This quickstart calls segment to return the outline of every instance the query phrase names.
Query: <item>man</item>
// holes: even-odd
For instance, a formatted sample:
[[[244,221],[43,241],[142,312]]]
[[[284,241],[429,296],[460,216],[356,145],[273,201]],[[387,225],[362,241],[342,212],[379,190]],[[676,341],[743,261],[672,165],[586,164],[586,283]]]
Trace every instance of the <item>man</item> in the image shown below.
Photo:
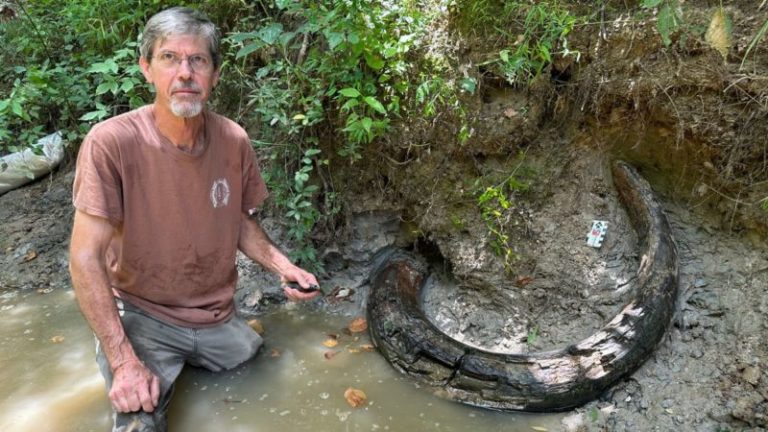
[[[95,125],[84,141],[79,154],[72,198],[76,209],[70,251],[70,271],[79,306],[97,338],[97,360],[108,387],[115,414],[114,431],[165,430],[167,410],[174,382],[186,362],[216,371],[234,367],[254,356],[262,339],[234,314],[233,296],[237,279],[235,260],[237,249],[280,277],[288,298],[307,301],[318,294],[288,287],[288,281],[307,288],[318,283],[315,276],[292,264],[273,244],[256,221],[249,217],[268,195],[246,132],[232,121],[206,110],[204,106],[219,78],[220,55],[217,29],[203,14],[188,8],[172,8],[159,13],[148,21],[142,37],[139,63],[144,75],[157,92],[154,103]]]

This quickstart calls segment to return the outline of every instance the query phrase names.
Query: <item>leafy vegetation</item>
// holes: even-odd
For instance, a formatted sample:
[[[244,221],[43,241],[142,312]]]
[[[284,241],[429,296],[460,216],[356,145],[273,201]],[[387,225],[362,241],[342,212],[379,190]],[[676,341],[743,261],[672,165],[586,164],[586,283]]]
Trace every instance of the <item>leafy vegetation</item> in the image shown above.
[[[528,2],[496,2],[488,0],[474,1],[456,1],[456,12],[458,25],[463,31],[473,33],[481,29],[492,29],[499,39],[500,50],[497,57],[485,61],[479,65],[494,68],[511,84],[526,84],[541,73],[553,60],[554,55],[560,55],[564,57],[572,56],[579,60],[580,52],[569,49],[567,37],[580,20],[567,10],[561,7],[557,1]]]
[[[254,145],[268,161],[264,174],[273,194],[275,206],[284,213],[293,258],[316,271],[321,269],[311,235],[319,225],[331,226],[341,207],[329,173],[334,164],[354,163],[364,156],[367,146],[390,133],[393,124],[414,114],[427,119],[449,112],[464,122],[455,137],[459,146],[471,137],[460,95],[474,94],[478,83],[471,75],[457,76],[449,58],[429,52],[427,43],[434,20],[451,4],[453,19],[467,23],[491,20],[504,37],[504,48],[486,66],[495,67],[511,82],[525,82],[543,71],[555,53],[570,55],[566,38],[577,20],[554,2],[507,2],[500,6],[495,2],[365,1],[297,1],[279,0],[248,5],[232,0],[201,6],[225,31],[222,85],[213,103],[220,111],[246,125],[253,133]],[[3,38],[17,42],[0,48],[3,64],[13,64],[12,78],[0,80],[0,151],[11,152],[28,147],[46,133],[62,129],[69,144],[77,144],[93,123],[147,103],[152,97],[136,63],[138,32],[148,17],[171,4],[163,0],[114,2],[107,0],[68,1],[39,0],[9,2],[17,17],[0,25]],[[496,227],[494,246],[500,253],[508,249],[497,212],[506,213],[504,196],[512,182],[487,189],[479,205],[490,227]],[[519,32],[508,33],[500,28],[519,19]]]
[[[683,17],[681,8],[678,0],[643,0],[641,7],[647,9],[655,9],[657,12],[657,19],[656,23],[658,32],[661,36],[663,43],[668,47],[671,43],[671,34],[683,25]]]
[[[491,71],[513,85],[524,85],[546,71],[555,57],[581,57],[569,44],[569,35],[584,20],[555,0],[542,1],[442,0],[342,0],[337,1],[283,0],[248,2],[229,0],[199,4],[190,1],[144,0],[7,0],[0,3],[14,12],[0,24],[0,37],[10,42],[0,46],[3,73],[0,77],[0,154],[30,148],[41,136],[60,129],[73,151],[92,124],[153,100],[136,63],[138,34],[149,16],[171,5],[190,4],[206,12],[224,31],[222,79],[213,100],[214,108],[245,126],[266,163],[264,174],[292,245],[290,255],[313,270],[322,270],[315,249],[317,227],[332,228],[343,207],[331,174],[336,167],[356,163],[387,144],[394,126],[417,118],[426,121],[451,115],[460,125],[451,144],[461,147],[473,136],[464,102],[481,88],[480,74]],[[478,189],[475,204],[493,238],[492,249],[508,263],[514,258],[506,225],[512,220],[513,194],[525,191],[526,183],[515,176]],[[435,50],[435,22],[449,20],[449,30],[486,41],[496,49],[469,70],[457,69],[456,59]],[[666,45],[683,21],[679,0],[642,0],[641,8],[656,11],[658,29]],[[748,56],[767,31],[765,24],[747,48]]]
[[[528,181],[533,175],[532,171],[523,167],[524,154],[518,157],[519,162],[516,169],[507,177],[499,183],[494,185],[485,187],[477,196],[477,204],[481,212],[482,218],[491,236],[490,245],[495,254],[503,260],[505,269],[510,273],[516,256],[510,235],[511,228],[514,218],[514,195],[528,191],[530,185]]]

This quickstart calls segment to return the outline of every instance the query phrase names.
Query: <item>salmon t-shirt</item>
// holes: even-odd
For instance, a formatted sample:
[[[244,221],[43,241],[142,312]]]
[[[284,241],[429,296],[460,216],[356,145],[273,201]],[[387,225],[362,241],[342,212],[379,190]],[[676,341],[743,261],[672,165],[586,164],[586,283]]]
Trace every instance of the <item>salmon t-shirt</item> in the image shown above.
[[[197,154],[184,153],[159,133],[154,121],[154,107],[149,105],[96,124],[86,137],[79,152],[73,189],[73,203],[77,209],[88,214],[108,219],[115,228],[106,256],[109,280],[117,295],[155,316],[172,323],[190,327],[207,327],[226,321],[234,313],[233,298],[237,281],[236,256],[242,215],[258,207],[268,195],[246,132],[234,122],[209,111],[204,112],[204,145]]]

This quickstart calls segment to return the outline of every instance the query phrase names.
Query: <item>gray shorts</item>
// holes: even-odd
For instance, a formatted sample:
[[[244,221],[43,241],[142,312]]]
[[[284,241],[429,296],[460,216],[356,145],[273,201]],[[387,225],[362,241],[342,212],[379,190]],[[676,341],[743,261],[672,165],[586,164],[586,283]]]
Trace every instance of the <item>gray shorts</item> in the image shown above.
[[[167,412],[176,379],[186,363],[215,371],[233,368],[254,356],[262,344],[262,338],[241,318],[234,316],[226,322],[214,327],[197,329],[182,327],[159,320],[133,305],[121,299],[115,299],[124,329],[137,355],[160,380],[160,398],[157,408],[151,413],[141,412],[131,413],[113,413],[114,423],[113,432],[167,431]],[[111,369],[97,339],[97,361],[109,391],[112,381]]]

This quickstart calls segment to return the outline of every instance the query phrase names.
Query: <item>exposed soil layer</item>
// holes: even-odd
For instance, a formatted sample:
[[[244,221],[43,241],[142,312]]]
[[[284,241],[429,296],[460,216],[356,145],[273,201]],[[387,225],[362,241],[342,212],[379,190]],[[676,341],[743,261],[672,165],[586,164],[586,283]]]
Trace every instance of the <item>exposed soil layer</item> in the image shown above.
[[[320,252],[330,274],[322,282],[338,288],[336,294],[314,305],[332,313],[361,315],[367,297],[370,260],[379,248],[395,244],[426,255],[438,282],[425,292],[424,309],[442,330],[465,343],[502,352],[526,352],[557,347],[590,334],[613,317],[632,291],[639,258],[634,253],[638,241],[617,199],[607,168],[618,157],[636,166],[658,194],[670,220],[681,259],[680,295],[673,326],[655,354],[633,376],[568,416],[562,429],[597,431],[683,430],[688,431],[765,430],[768,426],[768,350],[764,340],[768,325],[766,218],[758,203],[768,195],[768,44],[760,44],[740,70],[749,39],[768,18],[768,11],[749,0],[725,4],[734,22],[734,44],[725,60],[694,32],[675,34],[672,46],[665,49],[655,31],[653,17],[643,21],[607,9],[605,24],[589,26],[573,34],[572,47],[583,53],[580,62],[557,62],[528,89],[514,88],[474,67],[488,53],[480,42],[457,42],[457,61],[480,80],[477,94],[466,99],[473,135],[465,145],[457,142],[458,123],[447,115],[431,123],[412,118],[385,142],[373,144],[360,162],[333,173],[333,183],[347,199],[345,226]],[[0,293],[15,289],[47,291],[68,288],[67,250],[71,219],[71,165],[43,180],[0,197]],[[512,176],[528,187],[504,190],[512,205],[502,216],[510,257],[507,261],[493,252],[494,238],[477,202],[484,188],[501,184]],[[276,280],[243,260],[237,302],[241,314],[256,314],[282,300]],[[688,29],[707,25],[716,2],[686,2]],[[593,220],[609,221],[607,238],[599,250],[586,245],[585,237]],[[282,237],[279,218],[267,218],[264,225],[279,244]]]

